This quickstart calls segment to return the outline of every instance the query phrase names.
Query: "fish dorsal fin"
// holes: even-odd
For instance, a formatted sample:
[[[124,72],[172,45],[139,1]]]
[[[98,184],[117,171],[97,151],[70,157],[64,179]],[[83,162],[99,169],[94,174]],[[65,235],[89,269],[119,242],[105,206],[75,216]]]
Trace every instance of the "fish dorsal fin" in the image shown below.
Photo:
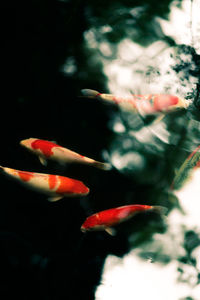
[[[61,195],[57,195],[59,196],[53,196],[48,198],[48,201],[53,202],[55,202],[63,198],[63,196]]]
[[[110,227],[106,227],[105,230],[109,235],[114,236],[116,235],[116,230],[114,228]]]
[[[153,124],[156,124],[160,122],[165,116],[162,112],[159,116],[157,116],[153,122]]]
[[[39,158],[40,161],[42,165],[47,166],[47,161],[44,157],[40,155]]]

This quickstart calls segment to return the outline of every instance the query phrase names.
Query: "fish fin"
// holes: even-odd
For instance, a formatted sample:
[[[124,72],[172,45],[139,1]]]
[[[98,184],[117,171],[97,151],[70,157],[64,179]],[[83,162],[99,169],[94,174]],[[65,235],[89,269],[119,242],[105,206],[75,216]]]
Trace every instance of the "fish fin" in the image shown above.
[[[165,114],[160,114],[158,117],[157,116],[153,122],[153,124],[156,124],[160,122],[165,116]]]
[[[103,170],[111,170],[112,168],[111,164],[107,163],[104,163],[96,161],[93,163],[93,166]]]
[[[82,89],[81,92],[83,95],[83,96],[87,97],[92,98],[96,97],[99,93],[100,92],[90,89]]]
[[[43,156],[39,156],[39,159],[42,165],[47,166],[47,161]]]
[[[105,230],[109,235],[114,236],[116,235],[116,230],[114,228],[110,227],[106,227]]]
[[[63,196],[61,195],[57,195],[59,196],[53,196],[48,198],[48,201],[53,202],[55,202],[63,198]]]
[[[166,215],[166,214],[168,211],[169,210],[165,207],[161,206],[153,206],[151,210],[162,215]]]

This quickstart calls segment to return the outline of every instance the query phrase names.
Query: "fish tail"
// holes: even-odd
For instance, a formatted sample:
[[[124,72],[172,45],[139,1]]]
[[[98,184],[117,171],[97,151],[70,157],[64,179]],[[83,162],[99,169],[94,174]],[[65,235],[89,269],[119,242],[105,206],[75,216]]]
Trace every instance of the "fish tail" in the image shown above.
[[[98,168],[102,170],[110,170],[112,168],[111,164],[107,163],[104,163],[96,161],[93,163],[93,166]]]
[[[166,215],[168,211],[169,210],[165,207],[161,206],[152,206],[152,209],[151,210],[162,215]]]
[[[83,96],[91,98],[94,98],[100,94],[99,92],[91,89],[82,89],[81,91],[83,95]]]

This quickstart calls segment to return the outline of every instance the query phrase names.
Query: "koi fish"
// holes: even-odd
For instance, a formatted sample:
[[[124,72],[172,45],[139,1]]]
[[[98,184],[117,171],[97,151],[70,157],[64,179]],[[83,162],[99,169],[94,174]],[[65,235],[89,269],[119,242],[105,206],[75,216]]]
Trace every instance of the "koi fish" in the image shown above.
[[[91,89],[83,89],[81,91],[84,97],[90,98],[94,98],[99,99],[118,105],[126,110],[131,111],[138,112],[143,115],[155,114],[160,113],[164,113],[172,111],[183,108],[187,108],[189,106],[189,102],[174,95],[162,94],[133,95],[125,97],[121,97],[110,94],[103,94]]]
[[[137,205],[133,204],[135,205],[128,205],[115,208],[108,209],[103,211],[101,211],[90,216],[85,220],[81,227],[81,231],[83,232],[92,231],[101,231],[106,230],[109,234],[114,235],[115,231],[112,227],[131,218],[132,217],[136,214],[140,212],[150,211],[165,212],[166,208],[158,206],[142,205]]]
[[[185,182],[191,178],[192,172],[194,169],[200,167],[200,144],[187,158],[183,163],[180,168],[178,172],[176,174],[171,186],[171,189],[175,189],[177,190],[181,188]]]
[[[48,201],[57,201],[65,197],[82,196],[86,196],[89,192],[89,187],[85,186],[83,182],[70,178],[58,175],[31,172],[18,170],[0,166],[4,173],[15,179],[30,188],[36,191],[40,192],[49,196]]]
[[[75,152],[63,147],[59,145],[54,142],[49,141],[35,138],[30,138],[21,141],[20,144],[31,151],[37,155],[38,155],[39,159],[42,164],[46,165],[46,160],[49,159],[54,160],[61,163],[76,163],[92,165],[92,166],[105,170],[111,169],[110,164],[107,163],[103,163],[87,157],[81,155]]]

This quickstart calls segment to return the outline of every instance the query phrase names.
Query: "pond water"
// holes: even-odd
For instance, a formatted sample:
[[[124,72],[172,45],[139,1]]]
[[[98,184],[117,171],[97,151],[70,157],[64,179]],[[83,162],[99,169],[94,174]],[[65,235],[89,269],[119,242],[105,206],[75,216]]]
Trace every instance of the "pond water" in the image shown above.
[[[199,169],[200,121],[200,0],[169,1],[135,0],[99,1],[63,0],[52,3],[30,1],[27,5],[21,0],[15,9],[11,4],[6,7],[3,20],[5,29],[2,68],[3,78],[2,89],[6,96],[1,105],[2,115],[7,117],[8,124],[1,117],[2,138],[1,165],[19,170],[61,175],[83,181],[90,189],[89,195],[82,197],[67,197],[55,202],[48,202],[46,195],[30,190],[1,175],[2,199],[0,213],[0,265],[2,280],[0,287],[0,298],[8,300],[13,292],[22,299],[40,299],[51,300],[68,299],[105,300],[110,299],[199,300],[200,258],[199,187],[200,173]],[[111,165],[111,169],[106,171],[86,164],[62,164],[49,160],[47,165],[42,165],[36,156],[20,147],[19,141],[34,137],[54,142],[80,154]],[[115,226],[115,236],[105,231],[81,232],[81,226],[87,217],[104,210],[132,204],[159,206],[168,208],[164,215],[156,212],[139,214]],[[177,96],[185,109],[147,114],[141,109],[128,109],[115,99],[130,98],[134,95],[146,95],[152,106],[155,98],[149,95],[160,94]],[[84,88],[100,92],[96,98],[85,97],[80,93]],[[101,99],[104,92],[115,95],[113,103],[109,103]]]
[[[167,231],[163,234],[154,234],[153,241],[145,243],[130,252],[122,258],[110,255],[106,258],[101,283],[96,292],[96,300],[115,299],[167,299],[198,299],[200,294],[200,288],[198,284],[199,272],[200,251],[199,242],[192,253],[192,257],[195,261],[195,266],[191,263],[181,262],[180,258],[188,255],[184,247],[184,241],[186,237],[186,232],[199,236],[199,191],[200,171],[196,170],[189,184],[184,185],[181,190],[175,193],[181,205],[183,211],[175,209],[167,216]],[[200,52],[198,11],[200,11],[200,1],[183,1],[179,9],[176,2],[171,3],[168,21],[158,17],[158,22],[164,34],[173,38],[176,43],[176,47],[171,47],[161,39],[152,43],[147,47],[143,47],[127,38],[118,45],[117,58],[110,62],[105,59],[104,64],[105,72],[109,79],[108,84],[111,93],[128,95],[132,92],[137,94],[158,93],[166,92],[179,95],[185,98],[195,87],[199,79],[195,76],[184,77],[184,73],[177,74],[173,67],[177,64],[177,44],[182,44],[194,47],[196,54]],[[159,124],[140,129],[139,132],[130,129],[126,144],[130,144],[129,150],[123,156],[119,153],[123,146],[126,129],[123,123],[123,118],[115,117],[111,124],[113,130],[122,136],[118,142],[119,146],[115,143],[110,155],[114,166],[122,171],[126,168],[133,169],[143,169],[144,159],[136,152],[131,149],[131,137],[136,138],[139,142],[155,144],[155,137],[161,141],[158,147],[166,147],[160,144],[170,144],[170,135],[164,120]],[[180,53],[179,59],[183,62],[191,64],[191,57],[184,53]],[[188,143],[184,150],[189,150],[191,145]],[[196,140],[192,138],[192,148]],[[173,139],[174,146],[178,139]],[[138,7],[138,14],[142,7]],[[106,54],[107,48],[103,48]],[[198,128],[199,133],[199,124],[196,124]]]
[[[155,234],[152,242],[141,245],[120,259],[110,254],[106,259],[101,283],[96,292],[96,300],[115,299],[167,299],[199,299],[200,291],[198,278],[199,274],[200,246],[197,246],[191,255],[195,261],[195,265],[180,262],[180,256],[187,256],[184,246],[185,233],[194,231],[199,237],[199,195],[200,191],[199,186],[200,173],[197,169],[191,182],[175,193],[184,212],[174,209],[169,215],[167,221],[167,230],[164,235]],[[185,81],[184,74],[177,76],[177,72],[172,68],[177,64],[176,47],[170,47],[162,40],[157,41],[144,48],[130,40],[126,39],[118,45],[118,58],[110,62],[105,60],[104,64],[105,71],[109,79],[108,84],[111,93],[128,94],[132,91],[139,94],[168,92],[186,97],[198,82],[198,78],[190,77]],[[198,33],[200,24],[197,11],[200,11],[200,1],[183,1],[182,6],[177,8],[176,2],[171,2],[169,19],[165,20],[160,17],[158,21],[165,35],[172,37],[177,44],[193,45],[198,54],[200,50],[200,45]],[[111,154],[112,162],[118,169],[144,167],[140,156],[135,156],[135,152],[131,150],[131,154],[119,155],[116,149]],[[148,136],[150,132],[163,142],[169,144],[169,134],[164,123],[154,128],[150,127],[133,134],[140,142],[156,142]],[[112,122],[113,131],[124,134],[125,128],[119,118]],[[191,62],[190,58],[185,53],[180,53],[181,60]],[[159,261],[159,257],[170,257],[169,262]]]

